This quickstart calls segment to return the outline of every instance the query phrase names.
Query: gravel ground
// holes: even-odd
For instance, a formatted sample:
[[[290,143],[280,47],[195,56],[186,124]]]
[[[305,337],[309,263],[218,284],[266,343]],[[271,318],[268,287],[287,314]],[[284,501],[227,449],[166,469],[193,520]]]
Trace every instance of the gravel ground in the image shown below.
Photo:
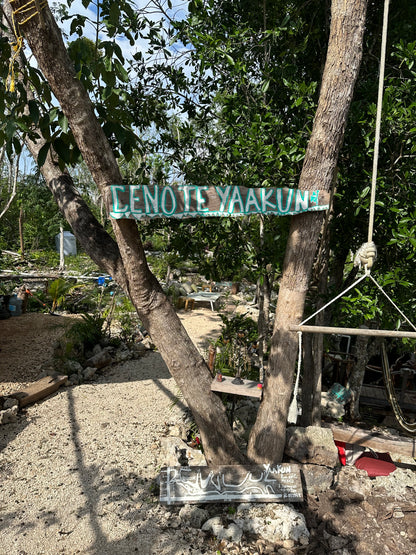
[[[179,535],[174,526],[168,526],[171,510],[158,505],[154,482],[158,474],[159,440],[165,429],[165,422],[174,422],[183,417],[180,404],[172,408],[177,388],[159,354],[150,353],[144,357],[113,366],[91,383],[61,389],[53,396],[21,412],[17,423],[0,426],[0,555],[81,554],[165,554],[202,553],[204,547],[190,547],[195,539],[184,530]],[[202,349],[208,336],[218,330],[221,321],[217,315],[204,310],[180,315],[195,341]],[[3,330],[13,324],[23,326],[25,320],[33,325],[33,314],[0,322]],[[3,356],[3,373],[9,373],[7,383],[18,383],[10,376],[13,366],[9,356],[7,369]],[[205,312],[208,326],[201,325],[201,316]],[[42,341],[39,328],[35,326],[38,343]]]

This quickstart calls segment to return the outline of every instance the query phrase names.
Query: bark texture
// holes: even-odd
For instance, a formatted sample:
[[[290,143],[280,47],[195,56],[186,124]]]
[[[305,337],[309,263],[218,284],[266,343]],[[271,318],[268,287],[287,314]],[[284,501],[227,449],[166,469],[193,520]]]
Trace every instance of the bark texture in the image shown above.
[[[211,375],[205,362],[187,334],[173,308],[165,296],[158,281],[148,268],[142,243],[139,236],[136,222],[129,220],[113,221],[116,244],[109,237],[96,221],[92,221],[82,209],[79,213],[80,200],[71,189],[69,176],[58,172],[50,158],[42,169],[50,186],[61,199],[61,205],[66,215],[70,218],[74,233],[89,255],[102,267],[113,269],[112,274],[128,293],[143,323],[148,330],[191,409],[200,430],[208,464],[233,464],[245,461],[237,446],[222,403],[210,389]],[[47,4],[42,11],[42,23],[37,15],[23,24],[23,18],[16,13],[15,20],[22,22],[19,27],[60,105],[67,118],[76,141],[86,163],[104,198],[109,192],[108,186],[114,183],[122,183],[122,177],[110,146],[94,113],[94,108],[84,88],[77,78],[63,42],[61,34]],[[16,0],[13,4],[14,11],[25,4],[26,0]],[[9,2],[5,2],[6,9],[11,9]]]
[[[300,323],[323,216],[317,214],[293,216],[287,245],[276,311],[275,324],[271,347],[270,365],[266,377],[263,401],[249,439],[249,457],[255,462],[281,462],[284,450],[287,417],[293,386],[293,381],[297,352],[297,334],[289,330],[289,325]],[[331,20],[330,35],[318,106],[311,137],[307,149],[299,184],[300,189],[319,189],[329,191],[333,182],[339,150],[342,143],[348,113],[360,65],[367,1],[359,0],[352,2],[345,0],[333,0],[331,10]]]

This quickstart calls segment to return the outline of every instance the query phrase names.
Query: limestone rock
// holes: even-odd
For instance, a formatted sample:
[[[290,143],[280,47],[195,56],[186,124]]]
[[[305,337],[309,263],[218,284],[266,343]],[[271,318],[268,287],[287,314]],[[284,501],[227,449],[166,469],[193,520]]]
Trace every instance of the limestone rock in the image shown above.
[[[321,408],[322,416],[325,417],[331,418],[338,421],[345,416],[345,409],[343,404],[330,398],[327,392],[321,392]]]
[[[305,464],[300,467],[300,469],[306,489],[306,493],[309,495],[316,495],[329,489],[332,485],[334,478],[334,473],[333,469],[323,466],[312,464]]]
[[[132,349],[133,355],[139,357],[145,355],[148,351],[149,350],[147,346],[142,342],[138,343],[133,344]]]
[[[195,291],[194,290],[191,282],[186,282],[182,284],[182,288],[186,291],[185,292],[186,295],[191,294]]]
[[[11,397],[5,399],[3,404],[3,408],[4,410],[9,409],[14,407],[18,407],[19,403],[17,399]]]
[[[161,466],[176,466],[180,465],[189,466],[206,466],[206,462],[205,457],[201,451],[189,447],[183,440],[178,437],[169,436],[160,438],[161,446],[161,461],[160,459]]]
[[[142,343],[146,348],[146,349],[150,350],[154,350],[155,349],[155,345],[154,344],[150,338],[151,337],[147,336],[143,339]]]
[[[86,361],[86,367],[93,367],[97,369],[100,369],[111,364],[113,360],[108,350],[104,349],[99,352],[91,357]]]
[[[116,351],[115,358],[116,362],[123,362],[128,360],[132,358],[132,354],[128,348],[124,347],[122,347]]]
[[[290,504],[280,504],[276,503],[256,504],[243,503],[238,506],[236,514],[232,517],[234,522],[245,532],[259,535],[266,540],[273,542],[292,540],[298,544],[305,545],[309,544],[309,538],[310,534],[307,528],[304,516],[300,513]]]
[[[207,510],[198,507],[194,505],[184,505],[180,510],[179,515],[180,519],[184,522],[189,524],[192,528],[201,528],[204,522],[208,521],[209,514]]]
[[[9,408],[5,410],[0,411],[0,424],[5,424],[12,423],[17,421],[18,406],[16,405]]]
[[[82,376],[84,380],[89,380],[93,378],[96,373],[97,369],[93,367],[88,367],[83,370]]]
[[[302,463],[310,463],[334,467],[338,464],[338,452],[333,439],[332,431],[328,429],[311,426],[306,428],[298,427],[288,427],[287,434],[285,452],[287,456]]]
[[[405,468],[398,468],[388,476],[381,476],[374,478],[371,482],[373,489],[381,488],[398,500],[407,500],[409,488],[416,490],[416,474],[413,470]]]
[[[80,378],[78,374],[70,374],[68,379],[69,385],[78,385],[80,382]]]
[[[93,353],[91,354],[96,355],[102,351],[102,349],[101,345],[97,344],[93,347],[92,352]]]
[[[217,516],[210,519],[202,526],[202,530],[211,532],[213,536],[220,540],[226,540],[234,542],[240,542],[243,532],[243,530],[239,526],[234,523],[230,523],[228,526],[224,525],[220,517]]]
[[[355,466],[343,466],[338,472],[335,480],[336,486],[336,491],[339,493],[345,492],[348,497],[357,500],[363,500],[371,494],[372,485],[369,479],[366,471],[357,469]]]
[[[64,366],[65,372],[69,374],[67,375],[76,374],[81,374],[82,372],[82,367],[80,363],[78,361],[74,360],[69,360],[65,361]]]

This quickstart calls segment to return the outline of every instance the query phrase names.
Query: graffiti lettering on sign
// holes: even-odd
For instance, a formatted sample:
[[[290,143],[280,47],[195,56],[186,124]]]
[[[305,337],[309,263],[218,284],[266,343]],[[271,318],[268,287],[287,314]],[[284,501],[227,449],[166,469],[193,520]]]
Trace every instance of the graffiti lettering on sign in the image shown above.
[[[161,470],[160,502],[168,504],[188,503],[245,501],[250,502],[264,502],[268,501],[281,502],[295,502],[303,500],[303,493],[299,468],[295,465],[288,464],[272,465],[267,464],[262,466],[223,466],[215,468],[207,467],[168,467]]]
[[[159,218],[219,217],[230,216],[244,216],[252,214],[289,215],[299,214],[308,211],[327,210],[329,203],[329,193],[324,191],[316,191],[282,188],[248,188],[236,186],[196,186],[184,185],[175,187],[171,186],[125,185],[110,185],[111,195],[108,208],[110,217],[115,219],[128,218],[132,219]]]

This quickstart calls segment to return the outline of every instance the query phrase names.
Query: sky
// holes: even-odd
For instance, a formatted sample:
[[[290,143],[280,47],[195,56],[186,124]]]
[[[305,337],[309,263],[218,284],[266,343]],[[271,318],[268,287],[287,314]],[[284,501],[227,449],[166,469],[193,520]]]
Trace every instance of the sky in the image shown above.
[[[91,1],[87,8],[83,5],[82,0],[74,0],[68,10],[69,15],[79,14],[88,17],[92,23],[86,23],[84,30],[84,36],[94,41],[96,32],[93,22],[95,22],[97,13],[96,2]],[[148,48],[148,44],[146,40],[142,38],[138,38],[133,46],[130,43],[124,36],[117,36],[115,40],[122,50],[123,55],[126,60],[131,60],[136,53],[141,52],[145,57]],[[154,21],[158,21],[162,16],[157,7],[157,0],[136,0],[131,3],[137,7],[137,10],[145,10],[148,18]],[[184,18],[187,13],[187,0],[172,0],[172,8],[168,10],[166,0],[160,0],[161,4],[166,8],[169,15],[175,18]],[[77,34],[70,35],[71,18],[61,22],[57,17],[57,22],[63,33],[65,41],[72,41],[79,37]],[[20,171],[27,171],[27,167],[34,165],[30,156],[22,155],[20,163]],[[55,8],[59,5],[67,6],[67,2],[51,2],[52,11],[56,14]],[[106,36],[103,31],[98,37],[102,40],[106,40]],[[30,56],[31,63],[36,64],[36,60]],[[180,44],[177,48],[181,48]]]
[[[126,37],[118,36],[116,40],[122,50],[123,56],[127,59],[131,59],[133,55],[140,51],[145,55],[148,45],[145,39],[139,38],[132,47]],[[152,0],[137,0],[131,3],[136,6],[138,10],[145,10],[148,18],[154,21],[158,21],[162,16],[157,8],[157,3]],[[85,15],[95,22],[97,10],[95,2],[91,2],[89,6],[85,8],[81,0],[75,0],[72,4],[69,10],[69,14],[78,14]],[[162,5],[166,7],[168,13],[175,18],[182,18],[186,16],[187,10],[187,0],[173,0],[172,10],[167,8],[165,0],[161,0]],[[92,40],[95,40],[95,27],[91,24],[87,24],[84,29],[84,35]],[[68,20],[62,23],[58,22],[61,27],[70,40],[76,39],[77,35],[69,36],[71,22]],[[105,40],[105,34],[101,33],[100,39]],[[66,5],[66,2],[59,2],[59,4]]]

